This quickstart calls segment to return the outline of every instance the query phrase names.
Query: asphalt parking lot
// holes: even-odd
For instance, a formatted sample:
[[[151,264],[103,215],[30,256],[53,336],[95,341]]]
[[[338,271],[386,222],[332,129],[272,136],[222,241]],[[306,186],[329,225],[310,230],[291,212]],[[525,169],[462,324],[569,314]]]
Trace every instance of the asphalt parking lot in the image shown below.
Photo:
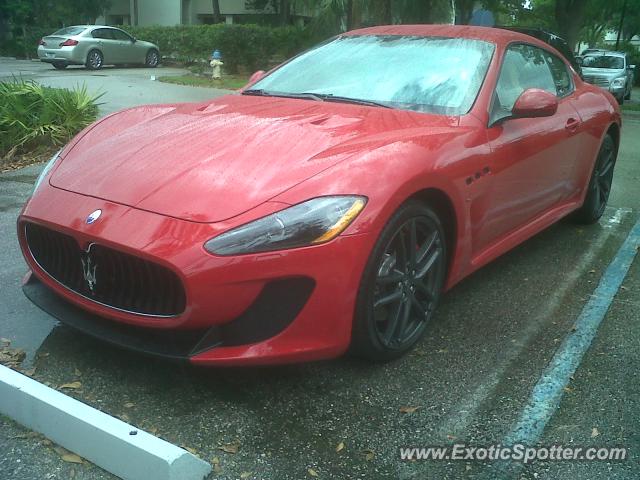
[[[351,358],[282,367],[229,369],[195,369],[157,361],[112,348],[55,323],[24,298],[19,283],[26,269],[15,239],[15,221],[40,168],[32,167],[0,175],[0,335],[27,352],[24,368],[35,368],[34,379],[56,386],[79,380],[81,387],[67,391],[70,395],[179,445],[187,446],[215,466],[211,478],[297,479],[387,479],[494,478],[492,466],[477,462],[400,461],[398,447],[441,445],[456,442],[483,445],[501,442],[518,418],[536,382],[590,298],[602,274],[640,215],[640,117],[625,116],[622,141],[610,204],[600,224],[584,227],[561,221],[465,280],[446,295],[428,333],[411,355],[386,365],[372,365]],[[622,462],[537,462],[521,470],[518,479],[631,479],[640,477],[640,301],[640,260],[636,259],[542,438],[540,443],[628,447],[630,458]],[[108,479],[114,477],[93,465],[64,463],[50,445],[6,419],[0,419],[0,478],[25,479]],[[121,73],[115,69],[90,82],[130,82],[133,100],[147,86],[144,69]],[[50,84],[60,83],[59,72],[37,71],[32,77]],[[107,109],[121,107],[118,92],[109,92],[119,100],[107,101]],[[88,72],[61,72],[87,81]],[[161,88],[173,86],[148,82]]]
[[[84,84],[95,95],[102,94],[100,110],[102,115],[133,106],[154,103],[164,103],[192,101],[192,102],[203,101],[229,92],[222,90],[176,85],[158,82],[151,77],[179,75],[187,73],[185,69],[168,67],[148,68],[122,68],[107,66],[97,71],[86,70],[82,67],[71,66],[64,70],[56,70],[51,65],[37,61],[27,61],[8,58],[0,58],[0,80],[15,77],[36,80],[46,86],[70,88]]]

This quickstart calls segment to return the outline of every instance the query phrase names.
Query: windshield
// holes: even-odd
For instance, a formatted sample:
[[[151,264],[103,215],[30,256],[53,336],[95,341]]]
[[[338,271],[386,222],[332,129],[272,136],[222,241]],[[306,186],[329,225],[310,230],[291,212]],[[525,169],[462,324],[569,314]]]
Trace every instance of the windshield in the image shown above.
[[[624,69],[624,58],[619,56],[601,55],[593,55],[584,57],[583,62],[583,67],[588,68]]]
[[[81,33],[85,30],[86,30],[86,27],[72,26],[70,27],[66,27],[59,30],[53,33],[52,35],[63,35],[70,36],[77,35]]]
[[[387,106],[424,112],[455,115],[467,113],[475,100],[489,65],[494,49],[494,45],[483,41],[459,38],[447,38],[404,36],[343,36],[325,43],[297,57],[255,84],[248,93],[260,91],[264,94],[317,94],[317,98],[330,99],[330,96],[373,102]]]

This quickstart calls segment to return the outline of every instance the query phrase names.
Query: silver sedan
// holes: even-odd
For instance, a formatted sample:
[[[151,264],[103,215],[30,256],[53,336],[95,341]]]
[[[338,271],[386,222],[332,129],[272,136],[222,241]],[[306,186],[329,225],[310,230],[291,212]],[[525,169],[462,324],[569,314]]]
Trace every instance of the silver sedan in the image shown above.
[[[138,40],[121,29],[110,27],[93,25],[68,26],[40,39],[38,49],[38,56],[42,62],[51,63],[56,69],[63,69],[70,65],[84,65],[90,69],[99,69],[106,64],[140,64],[155,68],[159,64],[160,58],[158,46],[149,42]]]

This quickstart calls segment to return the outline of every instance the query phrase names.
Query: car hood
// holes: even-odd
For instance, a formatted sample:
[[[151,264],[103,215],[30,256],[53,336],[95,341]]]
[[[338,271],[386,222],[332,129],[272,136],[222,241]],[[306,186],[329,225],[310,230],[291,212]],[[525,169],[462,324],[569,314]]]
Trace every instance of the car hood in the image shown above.
[[[609,78],[613,78],[624,75],[626,73],[624,69],[614,69],[592,68],[588,68],[582,67],[583,74],[590,75],[597,75]]]
[[[347,158],[402,139],[404,135],[429,134],[452,130],[459,118],[422,114],[413,112],[330,102],[236,95],[230,95],[202,104],[190,104],[147,106],[126,110],[107,117],[91,128],[62,154],[63,158],[51,176],[50,183],[54,187],[182,219],[199,222],[217,222],[239,215]]]

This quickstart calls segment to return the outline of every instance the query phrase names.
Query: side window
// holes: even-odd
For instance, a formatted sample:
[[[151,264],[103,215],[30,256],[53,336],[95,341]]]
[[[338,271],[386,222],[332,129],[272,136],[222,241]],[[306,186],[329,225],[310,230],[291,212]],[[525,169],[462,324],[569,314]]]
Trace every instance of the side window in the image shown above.
[[[123,31],[117,30],[113,29],[115,30],[111,30],[112,33],[115,40],[124,41],[131,41],[131,37]]]
[[[519,96],[526,90],[530,88],[542,89],[557,95],[556,85],[550,69],[545,59],[543,49],[523,44],[517,44],[509,47],[505,55],[499,78],[496,87],[496,107],[505,112],[510,112]]]
[[[92,31],[92,34],[93,38],[104,39],[109,39],[109,40],[113,39],[112,35],[110,30],[102,28],[103,29],[97,29]]]
[[[550,68],[556,88],[556,93],[558,97],[563,97],[568,95],[573,92],[574,87],[573,86],[572,78],[564,62],[556,56],[548,52],[545,52],[545,56]]]

